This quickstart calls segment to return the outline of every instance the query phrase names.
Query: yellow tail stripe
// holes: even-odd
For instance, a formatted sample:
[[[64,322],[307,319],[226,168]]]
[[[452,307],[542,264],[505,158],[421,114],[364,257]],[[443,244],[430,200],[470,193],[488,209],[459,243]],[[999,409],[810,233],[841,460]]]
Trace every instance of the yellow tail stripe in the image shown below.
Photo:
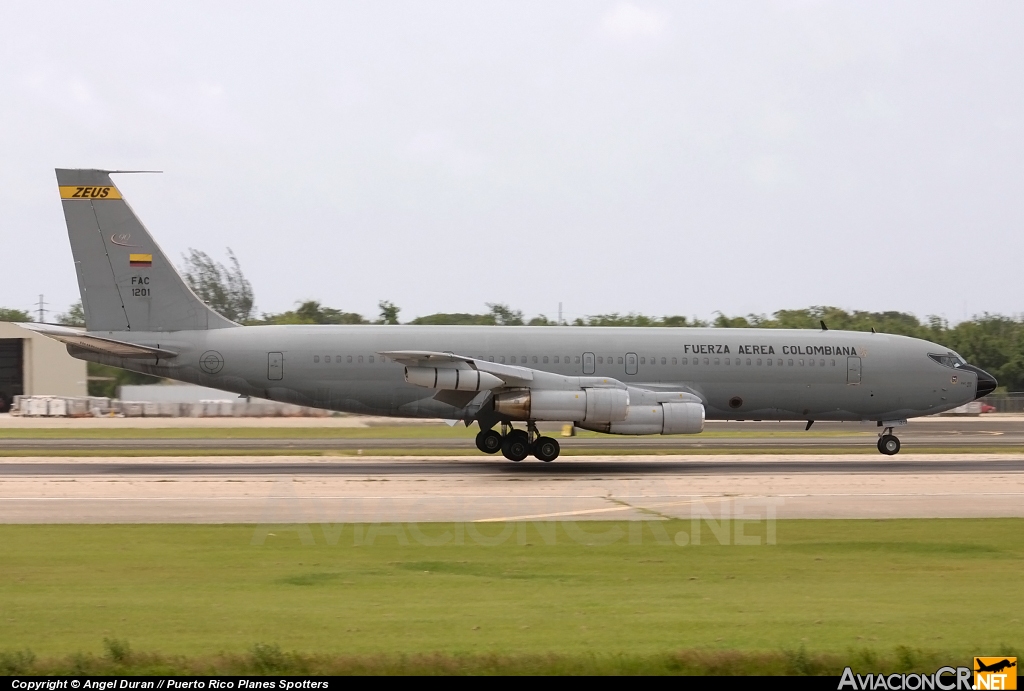
[[[61,199],[105,200],[118,200],[122,199],[120,193],[116,187],[112,186],[60,186],[59,189]]]

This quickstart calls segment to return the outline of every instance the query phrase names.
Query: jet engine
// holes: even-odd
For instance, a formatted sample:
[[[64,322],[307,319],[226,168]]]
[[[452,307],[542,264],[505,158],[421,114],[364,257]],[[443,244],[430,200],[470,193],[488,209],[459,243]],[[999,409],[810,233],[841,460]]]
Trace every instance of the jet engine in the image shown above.
[[[408,383],[428,388],[459,391],[477,391],[488,390],[506,385],[503,380],[494,375],[473,369],[438,368],[426,367],[405,367],[405,379]]]
[[[586,420],[577,422],[578,426],[584,429],[606,433],[628,435],[679,434],[697,434],[703,430],[705,415],[704,405],[696,402],[670,402],[650,405],[629,405],[624,420],[595,424]]]
[[[494,397],[494,408],[496,412],[517,420],[571,421],[576,422],[586,421],[595,424],[626,420],[629,401],[628,393],[624,389],[601,388],[587,388],[575,391],[553,390],[523,390],[499,394]]]

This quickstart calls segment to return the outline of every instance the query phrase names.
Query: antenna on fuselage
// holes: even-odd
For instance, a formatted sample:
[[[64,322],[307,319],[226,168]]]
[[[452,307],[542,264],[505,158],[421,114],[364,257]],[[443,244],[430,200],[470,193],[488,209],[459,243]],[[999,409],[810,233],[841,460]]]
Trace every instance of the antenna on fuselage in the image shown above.
[[[821,330],[823,331],[827,331],[829,329],[828,328],[825,323],[824,320],[819,320],[819,322],[821,326]]]

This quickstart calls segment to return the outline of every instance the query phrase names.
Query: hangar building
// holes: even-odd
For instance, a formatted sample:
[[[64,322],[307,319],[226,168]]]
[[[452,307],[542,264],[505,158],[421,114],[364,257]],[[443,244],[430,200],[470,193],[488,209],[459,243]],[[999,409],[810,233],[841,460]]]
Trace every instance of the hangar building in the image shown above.
[[[87,377],[86,362],[72,358],[67,352],[65,345],[47,337],[30,331],[10,322],[0,322],[0,413],[7,412],[15,395],[87,396]]]

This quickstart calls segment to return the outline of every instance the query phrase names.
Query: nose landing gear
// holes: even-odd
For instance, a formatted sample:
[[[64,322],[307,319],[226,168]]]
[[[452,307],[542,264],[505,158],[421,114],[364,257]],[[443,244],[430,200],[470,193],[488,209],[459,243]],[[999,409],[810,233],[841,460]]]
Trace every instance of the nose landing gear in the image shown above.
[[[897,454],[900,450],[901,446],[900,441],[896,436],[892,434],[893,427],[885,427],[878,440],[877,447],[880,453],[891,456]]]
[[[514,429],[509,423],[502,423],[502,433],[492,429],[480,431],[476,438],[477,448],[484,453],[493,454],[500,451],[504,457],[513,462],[519,462],[532,454],[539,460],[545,462],[550,462],[556,459],[560,452],[560,446],[555,439],[540,435],[533,421],[528,421],[527,426],[527,431]]]

